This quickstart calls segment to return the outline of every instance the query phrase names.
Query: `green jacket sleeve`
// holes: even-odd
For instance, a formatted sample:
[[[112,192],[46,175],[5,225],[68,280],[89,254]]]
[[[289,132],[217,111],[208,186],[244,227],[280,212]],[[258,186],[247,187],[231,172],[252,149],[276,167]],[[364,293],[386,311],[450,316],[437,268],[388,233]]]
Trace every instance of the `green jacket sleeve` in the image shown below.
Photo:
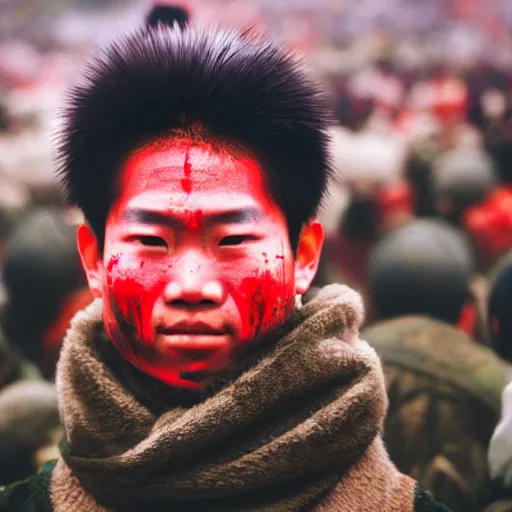
[[[417,483],[415,487],[414,506],[414,512],[451,512],[449,508],[442,504],[436,501],[432,495],[428,492],[418,483]]]
[[[484,512],[511,512],[512,510],[512,500],[510,501],[500,501],[493,504],[486,508]]]
[[[27,479],[4,487],[0,487],[0,512],[52,512],[50,496],[50,481],[51,473],[55,465],[55,460],[45,465],[40,473]]]

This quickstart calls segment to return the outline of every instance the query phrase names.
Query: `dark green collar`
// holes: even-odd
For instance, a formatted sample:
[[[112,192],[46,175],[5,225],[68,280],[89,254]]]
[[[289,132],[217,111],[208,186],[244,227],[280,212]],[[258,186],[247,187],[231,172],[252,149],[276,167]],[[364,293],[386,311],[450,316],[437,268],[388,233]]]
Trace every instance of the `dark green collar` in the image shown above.
[[[431,494],[424,489],[419,483],[416,483],[414,490],[414,512],[452,512],[446,506],[436,501]]]
[[[55,460],[46,464],[38,474],[14,484],[0,488],[0,512],[52,512],[52,507],[50,495],[50,483],[51,475],[57,461]]]

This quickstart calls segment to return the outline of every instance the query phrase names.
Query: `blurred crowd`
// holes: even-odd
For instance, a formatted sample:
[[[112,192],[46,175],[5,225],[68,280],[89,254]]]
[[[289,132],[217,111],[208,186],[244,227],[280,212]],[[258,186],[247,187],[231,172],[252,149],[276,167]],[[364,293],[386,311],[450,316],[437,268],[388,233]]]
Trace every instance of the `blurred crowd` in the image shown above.
[[[364,33],[347,30],[350,20],[344,18],[345,34],[337,40],[308,48],[308,31],[291,41],[309,49],[309,64],[316,70],[333,99],[336,121],[331,128],[333,178],[320,215],[327,234],[317,285],[344,282],[362,293],[366,304],[366,325],[362,336],[376,348],[385,368],[390,406],[385,428],[385,442],[398,469],[416,478],[454,511],[512,510],[512,460],[512,358],[512,216],[512,37],[497,17],[490,17],[496,42],[482,32],[476,44],[465,25],[450,24],[451,36],[434,45],[428,33],[392,34],[383,23]],[[76,250],[75,233],[82,214],[64,203],[52,170],[51,136],[58,123],[58,108],[63,88],[72,80],[86,53],[87,45],[36,41],[28,38],[0,40],[0,271],[1,275],[0,394],[0,486],[30,475],[56,453],[60,432],[55,390],[52,384],[61,342],[74,314],[92,301]],[[183,24],[195,22],[188,10],[163,10],[138,21],[152,23],[166,16]]]

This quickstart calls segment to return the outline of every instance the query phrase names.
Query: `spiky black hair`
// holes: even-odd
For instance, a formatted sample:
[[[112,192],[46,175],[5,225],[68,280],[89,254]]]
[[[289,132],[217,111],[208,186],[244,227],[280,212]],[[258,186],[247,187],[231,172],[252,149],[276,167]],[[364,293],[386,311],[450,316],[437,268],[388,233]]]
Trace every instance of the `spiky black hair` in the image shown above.
[[[293,56],[269,41],[264,41],[251,31],[159,27],[144,28],[115,42],[89,62],[82,83],[71,88],[58,141],[58,173],[70,201],[80,207],[99,240],[103,242],[105,221],[115,194],[116,177],[127,154],[147,142],[201,125],[213,140],[232,142],[249,151],[259,162],[269,179],[271,192],[286,216],[292,245],[298,238],[302,225],[316,213],[325,190],[330,168],[327,153],[328,137],[326,129],[331,119],[329,105],[322,91]]]

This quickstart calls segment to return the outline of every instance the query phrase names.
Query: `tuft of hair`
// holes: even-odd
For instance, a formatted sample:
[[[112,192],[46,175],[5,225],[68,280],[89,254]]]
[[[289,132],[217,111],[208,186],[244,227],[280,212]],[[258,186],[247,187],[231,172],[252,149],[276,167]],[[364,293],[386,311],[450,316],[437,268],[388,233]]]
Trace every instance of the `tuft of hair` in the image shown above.
[[[180,133],[194,137],[195,127],[200,126],[202,137],[241,148],[257,159],[269,181],[270,191],[287,218],[291,241],[297,239],[302,225],[316,214],[331,172],[328,150],[329,141],[327,129],[331,122],[330,103],[317,82],[307,74],[302,64],[295,56],[269,41],[261,38],[252,30],[224,30],[213,28],[171,28],[161,25],[156,28],[146,27],[115,41],[87,64],[83,81],[70,89],[58,138],[57,157],[58,173],[69,200],[80,207],[99,240],[103,242],[105,221],[116,192],[116,178],[127,155],[144,144]]]

